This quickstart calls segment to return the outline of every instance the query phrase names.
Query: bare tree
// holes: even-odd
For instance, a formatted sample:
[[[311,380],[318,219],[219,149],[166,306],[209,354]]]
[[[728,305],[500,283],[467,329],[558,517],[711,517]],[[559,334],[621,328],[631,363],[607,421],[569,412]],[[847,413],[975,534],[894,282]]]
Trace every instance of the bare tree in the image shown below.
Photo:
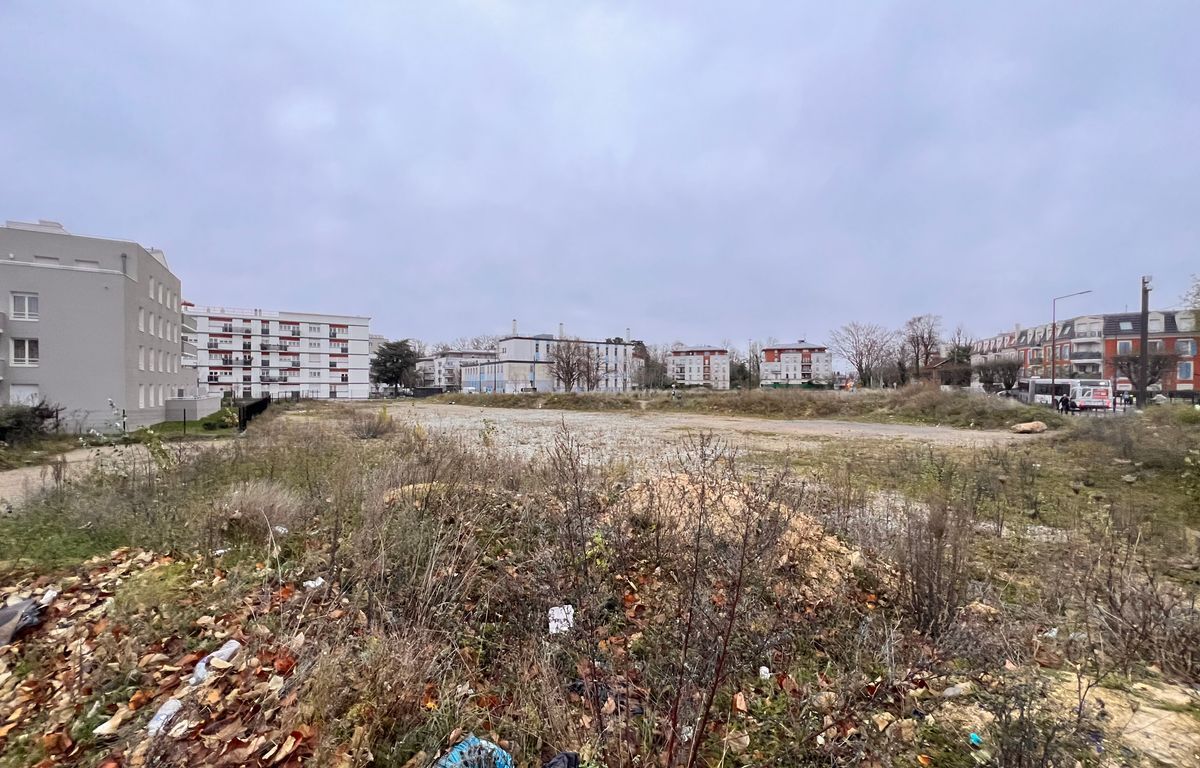
[[[601,382],[611,371],[604,357],[596,348],[589,345],[579,345],[582,347],[579,359],[579,383],[588,391],[593,391],[598,388]]]
[[[1147,366],[1146,387],[1162,382],[1166,376],[1178,363],[1178,355],[1170,352],[1156,352],[1152,350],[1147,359]],[[1136,353],[1118,355],[1113,358],[1113,362],[1118,372],[1133,382],[1138,382],[1141,369],[1140,356]]]
[[[670,385],[670,377],[668,367],[669,348],[662,345],[655,345],[649,346],[640,343],[635,346],[634,353],[635,358],[641,360],[641,364],[636,370],[636,381],[639,389],[663,389]]]
[[[911,317],[900,332],[903,345],[907,348],[914,365],[914,378],[919,378],[922,366],[928,366],[933,358],[940,344],[941,320],[940,316],[929,314]]]
[[[1009,391],[1018,383],[1023,366],[1021,361],[1014,357],[1005,357],[989,363],[995,370],[997,379],[1005,391]]]
[[[831,332],[830,336],[832,349],[853,367],[861,383],[865,386],[870,386],[891,356],[896,334],[877,324],[853,322]]]
[[[578,385],[583,383],[584,369],[587,363],[587,347],[577,339],[561,339],[551,343],[548,355],[551,375],[555,382],[565,391],[571,391]]]
[[[972,370],[971,365],[971,357],[975,341],[960,323],[956,328],[949,342],[946,359],[939,368],[939,379],[942,384],[958,386],[966,386],[970,384]]]
[[[1200,309],[1200,275],[1192,275],[1192,284],[1182,298],[1183,305],[1188,308],[1195,309]]]

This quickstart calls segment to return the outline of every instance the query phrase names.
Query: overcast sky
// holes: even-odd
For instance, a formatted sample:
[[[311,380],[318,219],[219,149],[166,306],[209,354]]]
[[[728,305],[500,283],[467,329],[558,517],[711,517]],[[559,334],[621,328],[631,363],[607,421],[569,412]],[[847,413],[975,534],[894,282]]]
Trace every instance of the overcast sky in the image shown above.
[[[0,219],[58,219],[72,232],[127,238],[162,249],[196,303],[371,315],[374,332],[433,340],[507,331],[514,317],[526,334],[566,329],[584,337],[632,334],[649,341],[712,342],[760,338],[825,340],[829,329],[855,319],[897,325],[910,315],[932,311],[978,335],[1049,320],[1051,296],[1091,288],[1094,294],[1060,303],[1062,314],[1135,308],[1140,274],[1156,276],[1155,306],[1173,307],[1200,261],[1200,9],[1196,2],[814,3],[332,2],[60,2],[5,0],[0,6],[5,56],[0,72]]]

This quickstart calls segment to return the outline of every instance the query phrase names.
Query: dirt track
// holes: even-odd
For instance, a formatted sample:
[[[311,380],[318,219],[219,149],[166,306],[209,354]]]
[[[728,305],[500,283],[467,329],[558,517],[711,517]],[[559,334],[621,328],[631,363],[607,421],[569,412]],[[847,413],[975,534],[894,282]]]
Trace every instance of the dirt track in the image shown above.
[[[434,428],[465,434],[479,440],[529,453],[549,444],[549,437],[563,424],[585,445],[604,454],[650,457],[676,445],[689,432],[711,431],[742,449],[776,451],[804,450],[824,441],[844,439],[869,439],[913,441],[946,446],[973,447],[1031,439],[1004,431],[985,431],[901,424],[881,424],[828,420],[790,420],[649,412],[592,412],[474,407],[413,401],[389,406],[389,412],[396,418]]]

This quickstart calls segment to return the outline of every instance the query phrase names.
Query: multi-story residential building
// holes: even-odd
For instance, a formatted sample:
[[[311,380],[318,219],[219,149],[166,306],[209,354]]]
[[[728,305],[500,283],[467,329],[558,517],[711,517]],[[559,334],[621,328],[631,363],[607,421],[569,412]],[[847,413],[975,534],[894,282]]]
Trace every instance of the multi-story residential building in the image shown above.
[[[369,317],[197,306],[185,301],[184,313],[194,331],[189,330],[188,340],[196,349],[198,379],[212,389],[237,397],[285,397],[364,399],[370,396]]]
[[[720,390],[727,390],[730,386],[730,357],[728,349],[717,347],[713,345],[700,345],[673,349],[668,356],[668,373],[675,383],[685,386],[702,386]]]
[[[832,354],[826,346],[809,343],[801,339],[799,342],[765,346],[760,353],[760,387],[782,387],[808,385],[815,386],[830,385],[833,381],[833,371]]]
[[[1194,310],[1177,311],[1155,311],[1148,314],[1148,340],[1150,353],[1172,353],[1177,359],[1175,364],[1163,373],[1161,380],[1150,388],[1164,392],[1193,392],[1200,388],[1200,378],[1196,366],[1200,359],[1197,354],[1200,336],[1197,326],[1200,311]],[[1104,316],[1104,376],[1113,379],[1118,390],[1132,390],[1135,385],[1121,371],[1116,361],[1120,356],[1140,354],[1141,313],[1123,313]]]
[[[195,396],[195,380],[181,364],[180,282],[171,270],[162,251],[146,248],[133,241],[75,235],[56,222],[23,223],[10,221],[0,229],[0,385],[0,403],[34,403],[43,400],[63,408],[62,416],[69,429],[131,429],[167,420],[168,399]]]
[[[514,322],[514,333],[498,340],[496,359],[459,363],[462,390],[493,393],[543,392],[588,390],[610,392],[627,391],[636,388],[637,375],[643,361],[635,355],[636,343],[619,337],[600,341],[570,339],[565,336],[561,324],[559,335],[544,334],[532,336],[516,335]],[[577,366],[579,370],[587,369],[570,387],[565,386],[556,374],[555,356],[566,351],[557,349],[560,345],[570,345],[567,349],[581,352],[588,361]]]
[[[455,390],[461,388],[461,366],[466,365],[497,360],[498,356],[496,351],[482,350],[443,350],[418,360],[417,366],[418,381],[420,386],[441,388],[447,390]]]
[[[1114,360],[1121,355],[1134,354],[1140,349],[1141,313],[1087,315],[1061,320],[1053,331],[1049,324],[1024,329],[1019,326],[1012,331],[976,342],[972,363],[978,364],[1001,358],[1014,359],[1021,363],[1021,375],[1026,377],[1059,378],[1101,377],[1114,380],[1117,390],[1130,390],[1134,385],[1121,374]],[[1153,388],[1171,392],[1195,391],[1200,380],[1195,369],[1196,348],[1200,338],[1196,323],[1200,312],[1192,310],[1150,312],[1148,325],[1151,351],[1168,351],[1178,356],[1178,364]]]

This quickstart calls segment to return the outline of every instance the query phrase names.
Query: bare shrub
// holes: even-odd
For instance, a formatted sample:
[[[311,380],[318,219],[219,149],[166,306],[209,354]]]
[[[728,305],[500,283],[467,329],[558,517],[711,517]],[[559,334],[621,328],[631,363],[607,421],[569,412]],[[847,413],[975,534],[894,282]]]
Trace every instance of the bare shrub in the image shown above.
[[[303,526],[308,507],[300,495],[294,490],[277,482],[266,480],[250,480],[231,487],[214,505],[214,533],[227,541],[264,543],[274,536],[287,534],[291,529]]]
[[[360,439],[376,439],[392,434],[397,429],[393,419],[387,412],[386,408],[382,408],[372,413],[357,411],[350,416],[350,430],[352,435]]]
[[[970,539],[973,531],[973,519],[966,511],[943,500],[934,500],[926,508],[908,507],[908,522],[898,554],[901,595],[918,629],[936,638],[950,623],[965,600]]]

